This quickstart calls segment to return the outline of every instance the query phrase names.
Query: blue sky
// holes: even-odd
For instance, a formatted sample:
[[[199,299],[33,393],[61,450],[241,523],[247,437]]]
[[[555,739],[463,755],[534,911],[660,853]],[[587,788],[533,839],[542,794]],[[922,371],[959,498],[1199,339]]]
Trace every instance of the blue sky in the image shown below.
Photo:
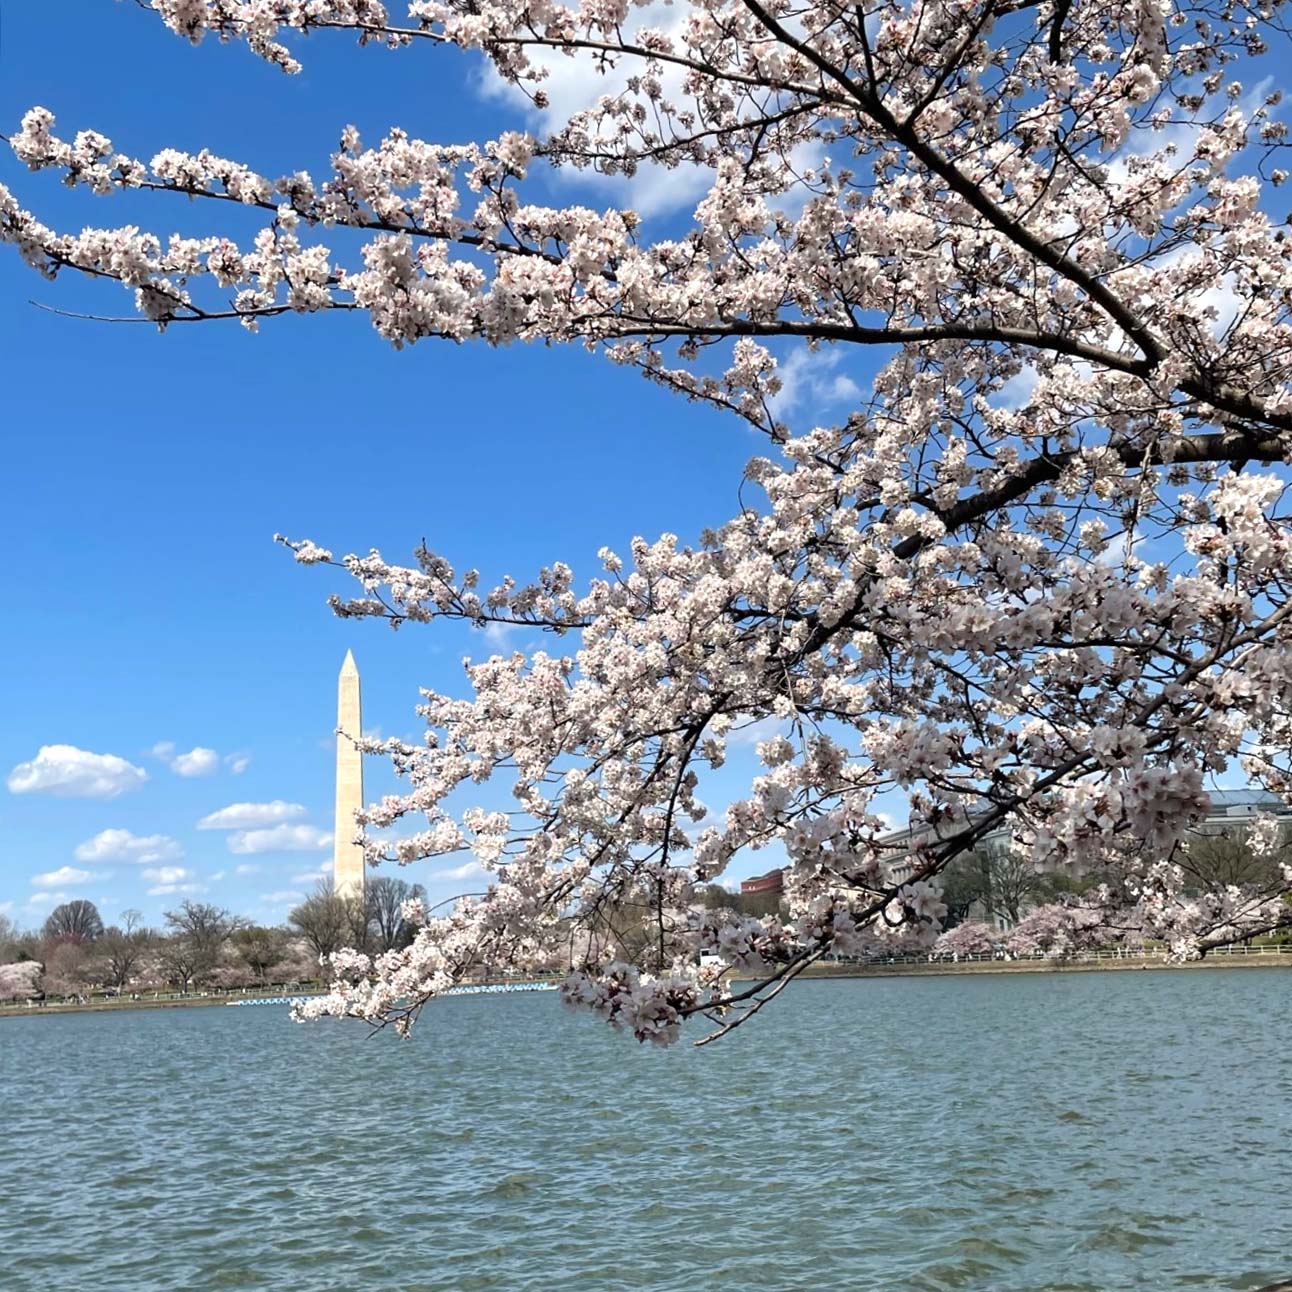
[[[0,645],[5,720],[0,726],[0,773],[30,792],[0,792],[0,908],[25,925],[39,923],[60,895],[91,897],[109,918],[132,905],[154,921],[188,889],[261,920],[279,920],[329,854],[335,677],[346,648],[353,648],[363,674],[366,727],[412,737],[419,685],[462,693],[461,655],[494,649],[480,634],[453,624],[402,631],[335,620],[323,602],[348,586],[328,572],[297,568],[271,535],[309,536],[338,552],[376,547],[401,559],[423,538],[459,565],[524,577],[555,558],[589,573],[602,543],[624,551],[633,534],[695,533],[734,514],[742,464],[766,446],[734,420],[682,401],[579,349],[422,345],[396,353],[359,318],[285,319],[252,336],[235,326],[154,328],[72,321],[28,303],[129,314],[129,297],[112,285],[43,281],[0,247],[0,339],[5,377],[3,543],[12,582]],[[270,172],[324,168],[342,127],[351,121],[373,140],[394,123],[440,141],[486,137],[524,117],[485,85],[479,66],[455,52],[361,50],[345,37],[307,41],[304,74],[288,78],[238,46],[190,48],[133,5],[77,0],[65,4],[5,6],[0,34],[0,128],[7,132],[36,103],[56,112],[60,134],[93,127],[145,159],[162,147],[209,148]],[[26,171],[3,149],[0,176],[45,222],[61,228],[136,221],[159,232],[216,230],[228,211],[133,195],[99,199]],[[247,840],[196,822],[233,804],[280,802],[294,834]],[[108,780],[42,788],[67,773],[67,756],[27,771],[42,746],[62,746],[126,760]],[[654,187],[647,203],[684,212],[694,200],[683,181]],[[614,197],[577,180],[548,197],[606,204]],[[458,886],[423,865],[408,872],[440,898]],[[370,794],[394,789],[382,764],[368,764]],[[848,395],[836,372],[816,389]]]

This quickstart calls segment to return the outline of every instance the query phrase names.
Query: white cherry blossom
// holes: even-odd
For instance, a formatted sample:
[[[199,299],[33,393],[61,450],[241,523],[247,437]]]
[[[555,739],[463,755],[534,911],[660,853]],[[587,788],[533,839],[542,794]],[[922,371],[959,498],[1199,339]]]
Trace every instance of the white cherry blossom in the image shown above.
[[[444,911],[409,910],[419,934],[405,951],[335,959],[335,991],[302,1013],[356,1015],[406,1030],[424,1003],[482,965],[568,970],[565,997],[646,1042],[671,1043],[697,1013],[723,1032],[745,1021],[820,956],[935,946],[944,932],[940,872],[992,834],[1040,864],[1090,881],[1082,901],[1035,911],[1015,935],[1049,954],[1110,942],[1160,942],[1185,958],[1289,924],[1292,910],[1277,886],[1198,885],[1181,862],[1216,777],[1235,768],[1292,802],[1292,539],[1284,469],[1292,449],[1292,245],[1279,222],[1286,144],[1278,91],[1263,87],[1287,54],[1280,3],[957,0],[793,7],[785,0],[690,0],[663,31],[622,0],[417,0],[402,11],[374,0],[151,0],[158,18],[186,41],[240,41],[288,74],[299,70],[303,37],[350,32],[375,57],[451,57],[450,46],[479,51],[541,108],[551,58],[578,51],[611,59],[624,77],[542,138],[518,129],[478,143],[438,145],[405,128],[368,142],[338,119],[336,152],[275,178],[204,150],[134,158],[88,122],[64,136],[52,109],[31,108],[10,140],[18,174],[0,185],[0,237],[48,279],[73,270],[129,290],[137,313],[163,327],[225,319],[285,327],[287,313],[358,313],[398,348],[429,340],[579,341],[683,396],[724,408],[765,434],[768,449],[747,466],[748,507],[689,543],[674,535],[641,538],[588,574],[561,564],[491,587],[425,548],[407,565],[293,540],[297,561],[346,570],[358,587],[331,602],[340,616],[528,625],[551,634],[548,648],[468,663],[463,694],[424,696],[425,741],[361,741],[393,762],[406,788],[362,813],[370,860],[395,864],[465,853],[487,872],[483,892]],[[58,232],[20,202],[21,168],[55,170],[92,200],[125,189],[198,203],[215,222],[236,203],[261,222],[253,236],[166,237],[129,225]],[[649,167],[699,169],[708,185],[685,227],[656,228],[629,209],[545,205],[529,178],[536,165],[630,177]],[[870,391],[841,420],[794,434],[779,416],[789,343],[883,354]],[[698,890],[772,845],[785,855],[786,910],[761,919],[702,905]],[[747,727],[767,720],[743,793],[715,814],[703,794]],[[877,806],[895,788],[909,796],[911,831],[894,839]],[[508,813],[454,806],[489,781],[511,797]]]

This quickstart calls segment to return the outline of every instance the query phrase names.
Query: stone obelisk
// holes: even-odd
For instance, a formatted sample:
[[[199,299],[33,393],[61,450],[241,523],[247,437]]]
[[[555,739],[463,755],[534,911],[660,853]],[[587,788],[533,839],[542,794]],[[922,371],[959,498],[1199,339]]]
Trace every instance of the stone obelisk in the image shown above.
[[[362,757],[354,742],[362,733],[361,716],[360,679],[352,653],[348,650],[338,678],[338,702],[334,850],[334,891],[341,897],[362,897],[365,889],[365,870],[362,847],[353,840],[358,828],[353,815],[363,804]]]

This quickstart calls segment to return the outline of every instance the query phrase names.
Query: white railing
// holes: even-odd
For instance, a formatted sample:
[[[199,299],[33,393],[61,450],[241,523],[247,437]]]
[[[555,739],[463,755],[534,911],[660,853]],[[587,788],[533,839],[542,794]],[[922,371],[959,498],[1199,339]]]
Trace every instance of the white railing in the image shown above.
[[[938,964],[1033,962],[1061,959],[1065,962],[1116,961],[1166,961],[1170,955],[1164,948],[1150,948],[1145,950],[1105,949],[1075,951],[1064,954],[1042,952],[1022,953],[997,952],[993,953],[964,953],[956,955],[949,953],[906,954],[882,956],[840,958],[834,963],[868,966]],[[1203,963],[1215,957],[1250,956],[1273,957],[1292,957],[1292,944],[1278,945],[1242,945],[1218,947],[1208,951]]]

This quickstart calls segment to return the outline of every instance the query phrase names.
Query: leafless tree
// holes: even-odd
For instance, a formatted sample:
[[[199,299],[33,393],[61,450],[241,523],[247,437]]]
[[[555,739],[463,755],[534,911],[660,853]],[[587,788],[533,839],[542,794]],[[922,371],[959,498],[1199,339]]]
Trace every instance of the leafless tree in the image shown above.
[[[159,964],[163,975],[168,982],[186,993],[199,975],[211,972],[206,955],[189,939],[181,935],[172,935],[161,942],[159,953]]]
[[[984,853],[972,852],[957,858],[943,871],[943,900],[948,908],[944,926],[950,928],[966,921],[976,902],[988,909],[991,889],[990,863]]]
[[[95,945],[102,981],[117,992],[121,992],[137,970],[140,962],[154,943],[154,934],[142,926],[142,915],[138,910],[128,909],[122,913],[121,924],[108,927]]]
[[[288,921],[290,926],[301,934],[318,957],[327,957],[347,944],[352,923],[346,901],[332,891],[331,886],[324,882],[315,891],[290,913]]]
[[[93,942],[103,934],[104,927],[97,908],[93,903],[82,898],[57,906],[47,919],[43,929],[44,937],[49,941],[69,941],[77,943]]]
[[[416,899],[424,899],[426,895],[423,886],[386,876],[376,876],[368,881],[366,893],[367,921],[370,935],[378,952],[405,947],[412,940],[413,930],[404,921],[402,909],[405,902]]]
[[[987,875],[988,883],[987,906],[993,914],[1004,916],[1013,923],[1017,923],[1028,905],[1049,895],[1049,887],[1046,876],[1029,856],[1009,849],[991,853],[987,859]]]
[[[1282,867],[1292,861],[1292,841],[1285,835],[1270,853],[1259,854],[1253,850],[1245,834],[1226,832],[1198,833],[1183,847],[1176,850],[1173,859],[1186,875],[1186,889],[1198,893],[1222,891],[1231,887],[1242,888],[1253,895],[1253,900],[1287,894],[1289,886],[1284,878]]]
[[[0,963],[11,962],[17,958],[17,952],[21,934],[16,923],[6,915],[0,912]]]
[[[218,906],[185,900],[177,910],[165,913],[165,920],[172,933],[162,960],[173,966],[178,973],[182,966],[188,970],[183,984],[185,991],[191,982],[202,983],[217,966],[227,943],[234,932],[245,925],[245,920]]]
[[[233,934],[232,943],[236,953],[261,983],[265,982],[269,970],[283,961],[287,953],[287,938],[284,930],[263,926],[249,926],[238,930]]]
[[[343,898],[348,932],[344,940],[346,945],[352,948],[368,952],[373,950],[373,931],[372,909],[366,894],[362,896]]]
[[[1016,924],[1030,907],[1053,900],[1063,891],[1081,891],[1085,884],[1041,870],[1029,856],[1007,849],[975,851],[956,859],[943,873],[943,899],[948,907],[947,928],[969,919],[974,904],[980,905],[984,915],[1002,917]]]

